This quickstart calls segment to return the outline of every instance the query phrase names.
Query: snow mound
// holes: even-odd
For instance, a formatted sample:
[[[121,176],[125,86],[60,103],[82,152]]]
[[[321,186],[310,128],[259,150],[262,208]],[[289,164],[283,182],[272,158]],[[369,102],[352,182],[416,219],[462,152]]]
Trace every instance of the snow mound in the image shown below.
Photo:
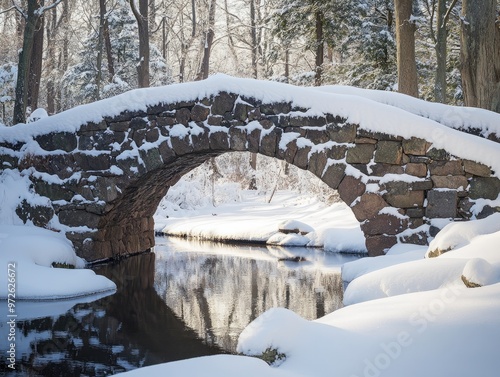
[[[279,231],[283,233],[299,233],[303,235],[304,235],[313,231],[315,230],[310,226],[304,223],[297,220],[286,220],[288,221],[281,222],[278,226]]]
[[[445,287],[451,284],[461,284],[460,280],[464,267],[467,263],[467,259],[449,259],[445,260],[439,258],[435,259],[424,259],[395,265],[370,272],[357,278],[350,282],[345,291],[343,301],[344,305],[351,305],[356,303],[415,292],[429,291]]]
[[[466,222],[454,222],[445,226],[430,243],[426,256],[428,258],[438,256],[450,250],[459,248],[468,244],[476,237],[500,231],[500,213],[496,213],[483,219]]]
[[[309,238],[299,234],[294,233],[288,234],[283,233],[279,232],[271,236],[265,243],[269,245],[290,246],[306,246],[310,242]]]
[[[475,287],[488,285],[493,284],[500,282],[500,265],[493,265],[481,258],[474,258],[469,260],[465,266],[462,275],[462,280],[466,286],[471,287]]]
[[[42,108],[38,108],[31,113],[27,120],[27,123],[31,123],[39,120],[45,118],[49,117],[49,116],[46,110]]]
[[[15,297],[19,300],[25,299],[42,300],[63,299],[96,294],[116,290],[116,285],[107,278],[95,274],[93,270],[83,269],[86,261],[76,256],[71,244],[63,235],[41,228],[29,226],[1,225],[0,230],[0,265],[9,266],[12,281],[8,281],[8,273],[0,274],[0,299],[7,298],[12,291],[8,291],[9,287],[8,283],[19,282],[15,286]],[[77,269],[59,268],[54,268],[53,265],[63,265]]]
[[[307,321],[292,311],[284,308],[272,308],[261,315],[247,326],[240,335],[238,342],[237,351],[246,355],[260,355],[265,351],[269,349],[274,349],[286,355],[291,349],[282,345],[291,344],[297,341],[298,333],[294,330],[302,328]]]

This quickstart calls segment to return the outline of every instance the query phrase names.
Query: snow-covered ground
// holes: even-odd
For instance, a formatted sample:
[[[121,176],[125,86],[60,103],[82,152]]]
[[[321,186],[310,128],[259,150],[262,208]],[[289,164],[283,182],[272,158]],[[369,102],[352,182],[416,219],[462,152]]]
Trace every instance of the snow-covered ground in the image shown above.
[[[359,223],[350,209],[343,202],[327,205],[308,195],[298,195],[292,192],[284,191],[277,191],[269,204],[269,195],[262,194],[257,191],[241,191],[239,201],[227,203],[215,207],[209,204],[203,207],[191,210],[174,209],[170,206],[160,207],[155,217],[155,229],[169,235],[195,237],[200,239],[224,241],[240,241],[263,242],[275,245],[284,245],[320,247],[330,251],[357,252],[366,253],[363,234],[360,229]],[[296,229],[308,234],[283,233],[278,230]]]
[[[84,269],[85,263],[81,258],[77,257],[70,242],[64,236],[52,231],[30,226],[0,225],[0,265],[4,271],[0,274],[0,299],[12,298],[15,304],[18,300],[46,300],[65,299],[116,291],[116,285],[107,278],[95,274],[92,270]],[[62,267],[72,267],[70,268],[56,268],[52,265]]]

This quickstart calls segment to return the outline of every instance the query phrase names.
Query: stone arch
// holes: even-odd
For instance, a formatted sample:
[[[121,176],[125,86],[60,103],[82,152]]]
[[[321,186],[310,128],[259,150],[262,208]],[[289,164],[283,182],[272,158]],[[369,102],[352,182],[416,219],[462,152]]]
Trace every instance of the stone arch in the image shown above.
[[[32,138],[45,153],[21,153],[24,145],[2,145],[15,152],[8,153],[10,166],[22,170],[29,166],[32,170],[31,179],[36,192],[50,200],[50,208],[34,208],[27,203],[20,206],[18,214],[26,220],[30,219],[37,225],[46,226],[50,217],[55,217],[81,256],[91,260],[114,258],[146,250],[154,245],[154,226],[152,217],[162,197],[183,175],[213,156],[232,151],[250,151],[279,159],[311,172],[340,194],[341,199],[351,207],[363,230],[369,255],[378,255],[399,241],[425,244],[433,231],[430,219],[437,218],[469,219],[474,201],[480,198],[496,199],[500,191],[500,183],[488,166],[453,156],[423,139],[413,138],[407,140],[400,137],[366,130],[333,113],[314,115],[290,102],[270,102],[236,93],[222,91],[214,95],[176,103],[161,103],[136,111],[124,111],[114,117],[105,117],[99,122],[89,122],[78,127],[75,133],[64,131],[42,133]],[[498,210],[498,208],[485,207],[483,216]]]

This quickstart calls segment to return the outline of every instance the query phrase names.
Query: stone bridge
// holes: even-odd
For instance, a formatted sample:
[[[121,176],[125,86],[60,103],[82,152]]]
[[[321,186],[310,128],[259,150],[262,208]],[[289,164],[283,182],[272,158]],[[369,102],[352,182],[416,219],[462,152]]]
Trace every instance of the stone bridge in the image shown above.
[[[23,221],[65,232],[80,256],[90,260],[113,258],[144,251],[154,246],[154,229],[153,216],[161,199],[182,176],[211,157],[234,151],[250,151],[279,159],[309,171],[339,193],[342,200],[351,207],[361,226],[370,255],[379,255],[399,241],[424,244],[438,231],[439,219],[467,219],[486,216],[500,209],[494,204],[500,193],[500,181],[490,166],[452,153],[421,137],[404,137],[365,128],[338,109],[333,97],[327,111],[315,111],[283,95],[284,101],[260,91],[231,90],[232,86],[212,90],[214,78],[207,88],[198,89],[201,95],[183,94],[183,84],[152,90],[138,91],[74,109],[23,127],[17,134],[21,134],[31,126],[31,135],[0,137],[1,168],[14,170],[29,175],[33,191],[46,202],[23,200],[15,211]],[[274,89],[285,91],[291,89],[283,84],[273,84]],[[492,144],[493,151],[500,145],[475,136],[465,135]],[[67,128],[53,125],[70,123]]]

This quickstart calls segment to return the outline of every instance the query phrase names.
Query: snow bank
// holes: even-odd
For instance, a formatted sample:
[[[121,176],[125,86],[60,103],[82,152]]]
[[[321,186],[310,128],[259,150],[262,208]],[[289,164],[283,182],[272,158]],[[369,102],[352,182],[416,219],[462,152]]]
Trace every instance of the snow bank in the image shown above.
[[[361,276],[369,273],[375,271],[395,265],[416,260],[422,260],[428,247],[408,244],[397,244],[391,248],[385,256],[374,258],[364,258],[351,262],[347,263],[342,266],[342,278],[345,283],[348,283]],[[396,252],[393,250],[399,250],[401,249],[408,249],[404,252]]]
[[[91,270],[83,269],[85,262],[75,254],[71,244],[63,235],[41,228],[28,226],[0,225],[0,264],[6,268],[10,266],[15,272],[15,300],[27,299],[46,300],[59,299],[90,295],[103,292],[116,290],[116,285],[107,278],[97,275]],[[0,274],[0,299],[8,298],[8,274]],[[72,266],[77,269],[55,268],[51,267],[53,263]]]

